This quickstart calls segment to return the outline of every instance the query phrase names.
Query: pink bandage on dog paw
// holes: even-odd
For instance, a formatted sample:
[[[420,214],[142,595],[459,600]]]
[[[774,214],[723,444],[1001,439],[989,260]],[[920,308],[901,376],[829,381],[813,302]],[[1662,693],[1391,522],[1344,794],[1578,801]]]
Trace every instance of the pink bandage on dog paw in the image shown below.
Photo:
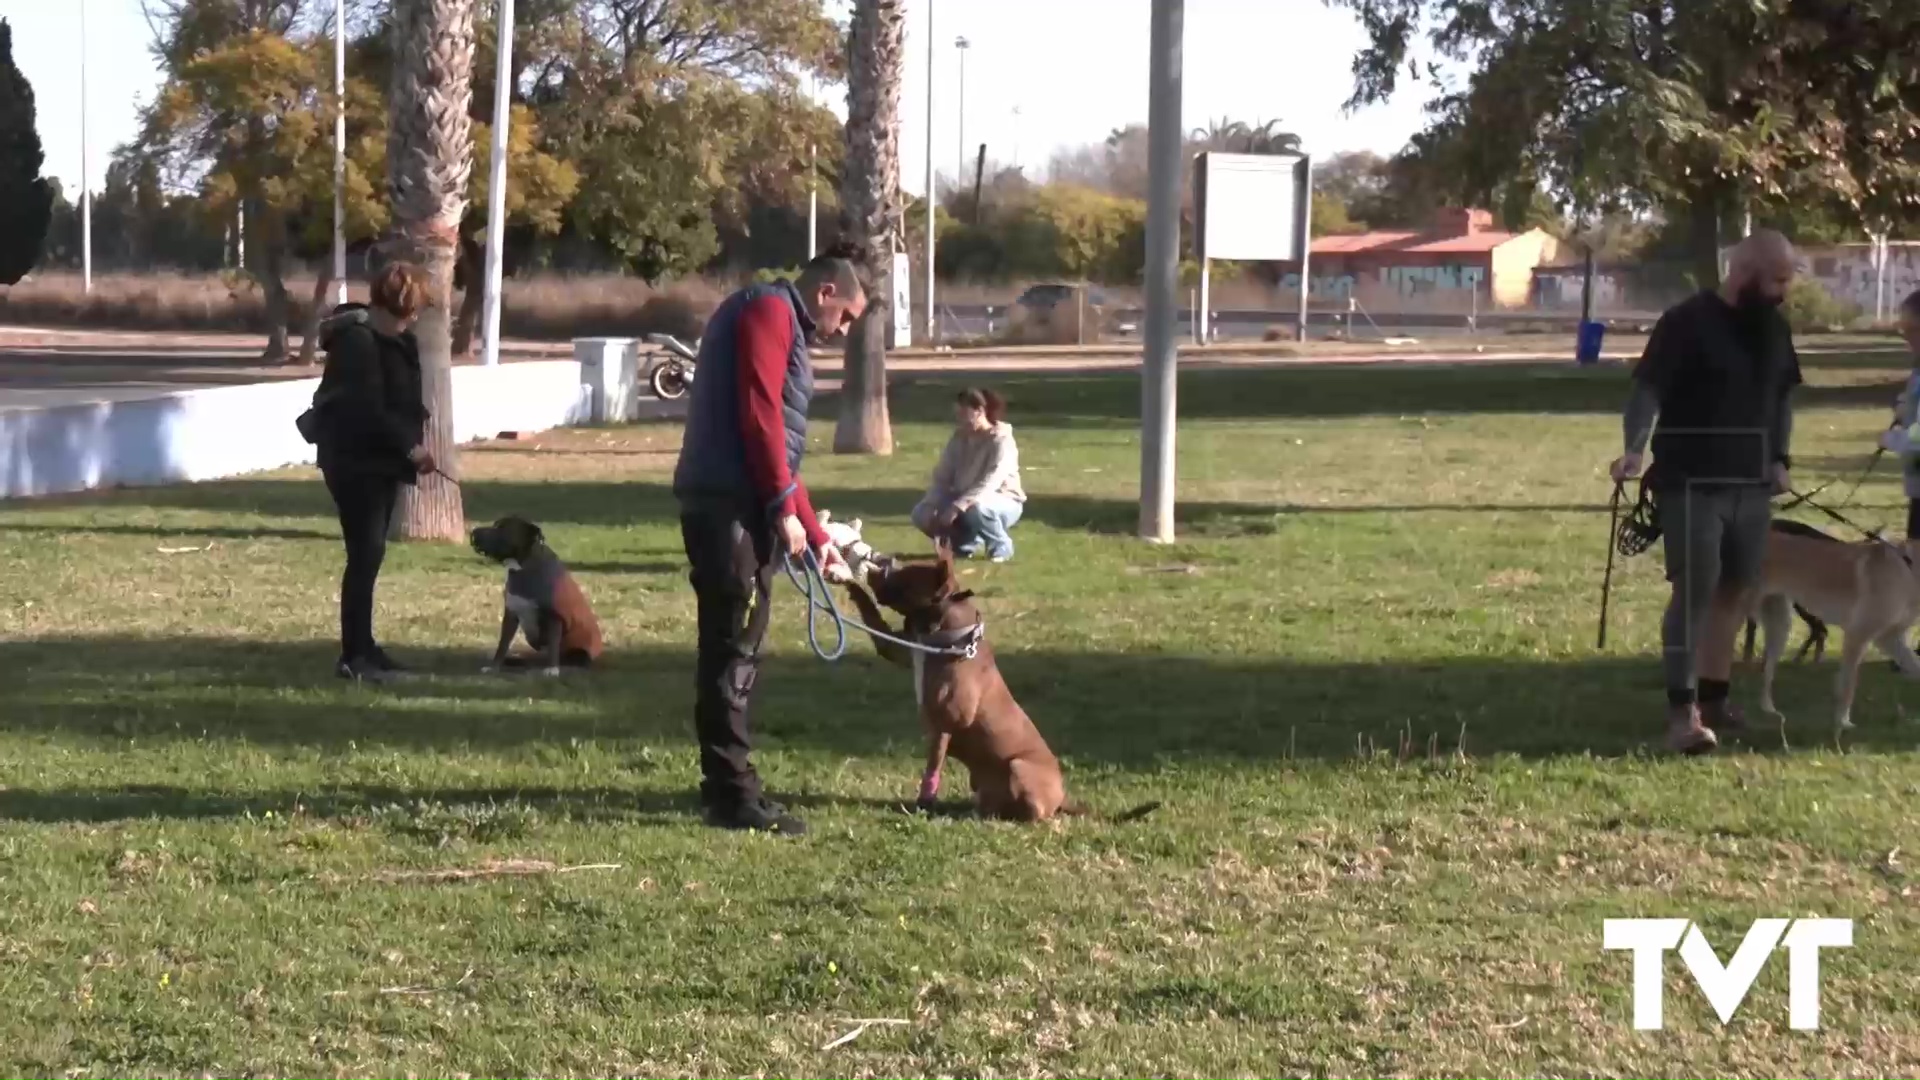
[[[936,797],[940,787],[941,778],[939,773],[935,772],[924,777],[919,791],[919,800],[924,801],[931,801]]]

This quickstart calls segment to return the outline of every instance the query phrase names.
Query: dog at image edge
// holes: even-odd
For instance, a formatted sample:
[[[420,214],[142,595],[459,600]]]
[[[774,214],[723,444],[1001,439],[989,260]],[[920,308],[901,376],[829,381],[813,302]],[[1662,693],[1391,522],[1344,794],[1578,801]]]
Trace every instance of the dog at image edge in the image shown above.
[[[959,588],[953,574],[952,551],[942,544],[934,561],[878,560],[865,575],[873,595],[856,583],[848,584],[849,593],[868,627],[938,649],[974,645],[973,655],[929,654],[877,638],[873,641],[882,658],[914,671],[916,701],[930,742],[917,805],[930,810],[937,795],[946,757],[956,757],[968,768],[976,810],[982,817],[1031,822],[1087,812],[1067,799],[1059,763],[1035,725],[1014,698],[998,668],[972,593]],[[1115,820],[1144,818],[1161,804],[1154,801],[1117,816]],[[879,605],[898,611],[905,619],[902,631],[892,630]]]
[[[1810,529],[1775,530],[1769,533],[1760,583],[1751,595],[1764,640],[1760,709],[1770,717],[1781,717],[1773,696],[1775,676],[1791,630],[1794,607],[1801,607],[1814,618],[1842,631],[1841,662],[1837,678],[1834,729],[1852,728],[1851,711],[1858,685],[1859,670],[1869,648],[1879,648],[1907,678],[1920,678],[1920,661],[1907,640],[1920,615],[1920,578],[1912,563],[1920,546],[1909,540],[1904,546],[1885,541],[1843,542]]]
[[[488,670],[525,666],[508,654],[516,637],[523,634],[546,674],[558,674],[563,666],[585,668],[600,660],[604,647],[600,624],[586,596],[557,554],[548,546],[541,528],[524,518],[510,516],[471,531],[470,542],[475,552],[506,567],[500,638]]]

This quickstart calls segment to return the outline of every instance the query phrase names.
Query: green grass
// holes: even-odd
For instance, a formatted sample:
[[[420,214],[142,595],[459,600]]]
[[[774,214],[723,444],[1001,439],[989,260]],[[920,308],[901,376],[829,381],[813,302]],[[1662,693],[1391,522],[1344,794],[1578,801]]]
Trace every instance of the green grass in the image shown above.
[[[478,676],[497,624],[498,574],[460,548],[409,546],[393,552],[381,590],[381,637],[434,676],[387,692],[349,690],[329,680],[338,549],[325,493],[309,471],[0,509],[0,994],[0,1072],[43,1074],[778,1074],[1911,1075],[1920,1061],[1920,907],[1911,870],[1920,782],[1919,692],[1875,664],[1844,744],[1827,732],[1830,666],[1787,670],[1780,697],[1794,722],[1707,761],[1660,755],[1659,564],[1648,555],[1620,567],[1609,652],[1592,649],[1621,374],[1525,368],[1425,370],[1307,368],[1194,374],[1181,387],[1181,544],[1159,549],[1134,540],[1138,382],[1099,375],[1009,378],[1032,504],[1014,564],[970,567],[1007,680],[1067,764],[1070,791],[1107,810],[1164,799],[1148,820],[1026,828],[907,816],[921,755],[909,681],[861,643],[836,667],[806,653],[798,598],[783,584],[756,713],[762,774],[815,828],[802,842],[716,833],[697,824],[690,735],[692,605],[666,482],[679,434],[669,427],[572,432],[466,455],[468,515],[538,518],[597,604],[613,647],[605,672],[553,685]],[[1665,1034],[1631,1032],[1629,958],[1600,950],[1603,917],[1695,916],[1725,955],[1756,916],[1828,915],[1856,919],[1856,948],[1827,954],[1821,1033],[1787,1030],[1784,958],[1774,960],[1728,1029],[1670,961]],[[940,445],[952,382],[922,381],[895,392],[899,453],[890,460],[834,458],[824,420],[807,471],[821,506],[864,519],[882,550],[921,551],[904,518]],[[1892,394],[1900,358],[1836,356],[1812,372],[1797,432],[1803,486],[1860,468]],[[1898,478],[1883,467],[1855,504],[1863,520],[1898,520]],[[616,868],[440,881],[511,860]],[[901,1020],[824,1051],[862,1017]]]

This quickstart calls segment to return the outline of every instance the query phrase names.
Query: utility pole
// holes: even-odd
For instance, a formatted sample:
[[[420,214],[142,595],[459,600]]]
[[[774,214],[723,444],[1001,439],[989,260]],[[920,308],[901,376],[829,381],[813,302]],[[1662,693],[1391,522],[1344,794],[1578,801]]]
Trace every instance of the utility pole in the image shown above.
[[[345,16],[346,0],[336,0],[334,25],[335,95],[336,111],[335,122],[333,271],[336,284],[336,304],[346,304],[348,297],[346,262],[344,188],[346,177],[346,149]]]
[[[498,12],[496,43],[496,67],[485,271],[485,292],[483,301],[484,365],[499,364],[507,174],[512,82],[512,56],[514,25],[514,0],[496,0]]]
[[[1142,470],[1139,532],[1143,539],[1164,543],[1174,540],[1177,349],[1175,336],[1182,137],[1183,18],[1185,0],[1153,0],[1151,16],[1149,134],[1150,165],[1145,283],[1146,303],[1142,406]]]
[[[926,340],[929,345],[933,344],[937,331],[935,267],[936,251],[936,184],[933,143],[935,114],[935,96],[934,87],[935,71],[934,0],[927,0],[927,116],[925,162],[926,240],[926,263],[925,276]]]
[[[966,106],[965,83],[966,55],[971,46],[970,40],[963,35],[955,38],[955,47],[959,54],[958,94],[957,100],[958,120],[958,135],[957,139],[958,153],[956,175],[963,175],[967,156],[967,145],[965,133],[965,112]]]
[[[89,123],[88,106],[88,67],[87,0],[79,0],[81,55],[80,59],[81,107],[81,170],[82,186],[81,207],[82,211],[83,293],[90,295],[92,290],[92,238]]]

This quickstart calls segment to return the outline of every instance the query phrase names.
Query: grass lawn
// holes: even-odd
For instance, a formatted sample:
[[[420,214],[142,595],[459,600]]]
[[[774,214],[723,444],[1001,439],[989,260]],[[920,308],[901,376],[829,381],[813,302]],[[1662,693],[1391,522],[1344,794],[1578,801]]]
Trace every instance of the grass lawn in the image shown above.
[[[330,679],[339,552],[326,495],[312,472],[0,507],[0,995],[0,1074],[1479,1075],[1494,1074],[1911,1075],[1920,1070],[1920,884],[1912,875],[1920,793],[1920,691],[1872,664],[1846,741],[1828,732],[1831,664],[1788,669],[1780,696],[1793,721],[1706,761],[1662,757],[1657,625],[1665,590],[1654,555],[1621,564],[1608,653],[1593,649],[1621,371],[1301,368],[1192,374],[1181,386],[1182,543],[1161,549],[1134,541],[1137,380],[1056,375],[1007,379],[1032,499],[1013,564],[968,566],[1008,681],[1067,764],[1070,791],[1100,809],[1165,800],[1146,821],[1027,828],[907,816],[922,756],[909,681],[861,642],[835,667],[807,653],[797,596],[779,586],[774,649],[756,701],[762,775],[815,829],[801,842],[711,832],[697,823],[690,727],[692,608],[667,481],[679,438],[671,426],[579,431],[472,449],[464,459],[471,519],[518,512],[540,520],[599,608],[613,649],[605,672],[552,685],[479,676],[498,624],[499,575],[462,548],[411,546],[393,552],[381,589],[380,636],[432,677],[385,691],[351,690]],[[1600,949],[1603,917],[1696,917],[1725,957],[1757,916],[1853,917],[1856,947],[1824,954],[1823,1031],[1787,1030],[1785,958],[1775,959],[1726,1029],[1671,957],[1664,1034],[1632,1032],[1629,956]],[[806,472],[821,506],[864,519],[882,550],[924,550],[905,518],[941,443],[953,382],[922,380],[895,393],[899,453],[889,460],[834,458],[824,419]],[[1834,356],[1810,371],[1797,434],[1802,487],[1863,465],[1904,363],[1895,356]],[[1864,521],[1899,521],[1897,471],[1883,466],[1854,504]]]

